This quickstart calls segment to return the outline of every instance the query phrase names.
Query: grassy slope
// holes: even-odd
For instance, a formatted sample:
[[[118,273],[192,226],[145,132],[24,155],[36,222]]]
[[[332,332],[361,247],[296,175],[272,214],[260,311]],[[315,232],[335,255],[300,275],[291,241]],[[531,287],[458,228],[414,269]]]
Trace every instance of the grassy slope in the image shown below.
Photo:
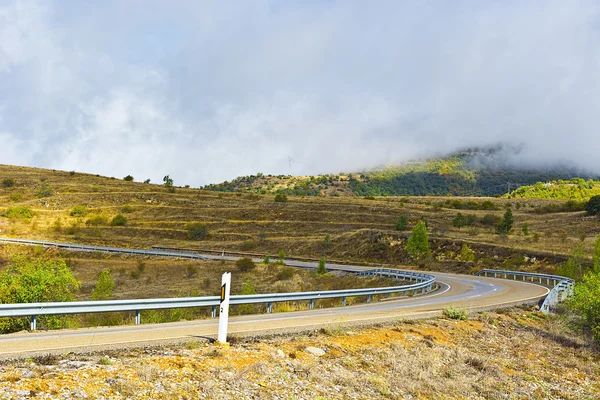
[[[572,178],[578,176],[576,171],[558,167],[554,170],[518,169],[504,166],[495,159],[493,154],[482,152],[462,152],[447,157],[407,163],[401,165],[359,173],[314,176],[256,175],[237,178],[230,182],[206,186],[206,189],[229,192],[270,193],[280,193],[311,196],[320,195],[347,195],[370,196],[392,195],[397,196],[429,195],[442,196],[448,195],[461,196],[494,196],[506,193],[509,182],[515,185],[527,185],[542,181]]]
[[[384,197],[371,200],[353,197],[291,197],[287,203],[275,203],[272,196],[225,193],[179,188],[172,194],[159,185],[135,183],[83,174],[18,167],[0,166],[0,181],[7,177],[15,180],[15,187],[0,190],[0,211],[12,207],[28,207],[35,213],[32,219],[0,218],[0,228],[4,235],[117,246],[148,247],[155,245],[250,251],[261,254],[276,254],[282,248],[288,255],[346,261],[400,264],[409,261],[403,249],[408,232],[394,232],[394,224],[399,215],[407,215],[411,226],[422,218],[427,219],[437,260],[427,268],[468,272],[476,266],[520,267],[506,264],[510,255],[536,256],[537,263],[522,263],[522,268],[551,271],[556,261],[552,254],[569,254],[574,247],[582,243],[586,252],[591,252],[593,239],[600,231],[597,219],[586,216],[584,212],[538,214],[539,207],[557,202],[544,200],[508,199],[469,199],[480,204],[485,200],[491,200],[498,209],[494,210],[461,211],[481,217],[486,214],[502,215],[506,205],[514,205],[515,228],[509,237],[496,235],[491,228],[479,224],[472,228],[453,229],[451,222],[457,212],[445,198],[400,198]],[[206,240],[197,242],[187,240],[186,224],[190,222],[202,222],[208,224],[210,235]],[[102,215],[109,219],[122,212],[129,220],[126,226],[88,226],[85,222],[95,215]],[[464,241],[476,250],[478,262],[469,264],[455,259]],[[76,205],[86,206],[90,213],[84,217],[71,217],[68,212]],[[51,188],[54,194],[43,199],[35,196],[43,186]],[[522,236],[520,226],[528,223],[530,236]],[[123,213],[122,207],[130,206],[132,212]],[[330,235],[331,243],[326,245],[325,235]]]

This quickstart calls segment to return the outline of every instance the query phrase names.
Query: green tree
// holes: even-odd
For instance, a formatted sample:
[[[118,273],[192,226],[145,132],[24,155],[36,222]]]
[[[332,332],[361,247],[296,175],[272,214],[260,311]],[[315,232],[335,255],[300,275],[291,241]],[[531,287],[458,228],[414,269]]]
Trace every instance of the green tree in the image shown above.
[[[461,212],[458,212],[455,218],[453,219],[452,224],[454,227],[459,228],[466,226],[466,219]]]
[[[596,343],[600,344],[600,274],[591,272],[587,272],[584,276],[582,280],[575,285],[573,296],[567,300],[566,305],[572,312],[580,317],[580,321],[583,328],[590,331]]]
[[[475,253],[465,242],[462,246],[460,254],[460,258],[462,261],[466,261],[471,262],[475,261]]]
[[[562,264],[557,267],[557,275],[568,277],[572,279],[578,280],[582,278],[584,269],[584,265],[586,257],[582,245],[578,245],[573,251],[572,255],[566,262]]]
[[[281,248],[278,252],[278,257],[280,262],[283,264],[286,257],[286,252],[282,249]]]
[[[72,301],[76,292],[79,288],[79,283],[76,279],[64,260],[53,260],[31,259],[24,256],[14,256],[8,268],[0,272],[0,304],[18,303],[55,302]],[[13,318],[0,318],[0,331],[5,333],[29,329],[29,317],[15,317]],[[38,316],[38,323],[47,330],[66,327],[67,321],[65,316]]]
[[[125,181],[130,182],[134,181],[134,177],[130,175],[128,175],[124,177],[123,180]]]
[[[252,295],[257,294],[256,290],[254,286],[250,280],[246,280],[242,288],[241,295]],[[255,309],[255,304],[242,304],[238,306],[237,310],[239,314],[250,314],[254,313]]]
[[[498,234],[508,234],[512,230],[513,222],[514,224],[514,219],[513,214],[511,208],[507,208],[506,212],[505,212],[503,217],[496,225],[496,230]]]
[[[95,287],[92,291],[92,300],[108,300],[112,298],[115,285],[115,283],[112,277],[111,269],[106,268],[99,273],[97,281]]]
[[[396,222],[395,227],[396,231],[405,231],[408,227],[408,220],[406,216],[405,215],[401,215]]]
[[[323,242],[323,246],[326,248],[329,248],[331,245],[331,236],[330,234],[326,234]]]
[[[166,187],[168,191],[172,193],[175,192],[174,182],[172,178],[171,179],[169,175],[166,175],[163,179],[164,186]]]
[[[586,203],[585,208],[586,211],[591,215],[596,215],[600,214],[600,195],[598,195],[590,198],[590,200]]]
[[[415,227],[414,227],[405,247],[406,252],[414,259],[420,259],[428,257],[431,255],[430,245],[429,245],[426,222],[420,220]]]
[[[316,271],[317,274],[322,275],[326,274],[328,272],[326,266],[326,260],[323,256],[319,261]]]
[[[528,225],[527,223],[523,223],[521,228],[522,230],[522,232],[524,236],[528,236],[529,234],[529,230]]]

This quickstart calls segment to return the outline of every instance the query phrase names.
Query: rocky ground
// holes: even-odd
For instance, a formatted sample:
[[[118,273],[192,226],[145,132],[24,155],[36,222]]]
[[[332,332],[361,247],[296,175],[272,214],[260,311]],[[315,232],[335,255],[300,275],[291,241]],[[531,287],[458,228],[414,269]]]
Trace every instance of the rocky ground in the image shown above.
[[[405,399],[591,399],[600,397],[600,353],[567,327],[562,317],[545,317],[529,308],[475,315],[466,320],[439,319],[424,321],[399,321],[393,324],[361,329],[338,327],[304,335],[232,341],[230,348],[190,341],[186,346],[157,347],[102,354],[51,356],[3,363],[0,367],[0,399],[32,398],[47,399],[63,398],[118,399],[372,399],[382,398]]]

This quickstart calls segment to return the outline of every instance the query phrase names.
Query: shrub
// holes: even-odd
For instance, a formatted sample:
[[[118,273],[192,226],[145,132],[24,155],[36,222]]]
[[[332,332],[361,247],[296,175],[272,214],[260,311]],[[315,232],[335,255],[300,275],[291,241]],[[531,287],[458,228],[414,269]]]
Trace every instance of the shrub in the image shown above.
[[[283,194],[280,193],[280,194],[275,195],[274,200],[276,202],[287,202],[288,200],[287,195]]]
[[[316,269],[316,273],[320,275],[323,275],[327,273],[326,262],[326,260],[323,256],[319,261],[318,265]]]
[[[87,209],[85,206],[78,205],[73,207],[70,212],[70,216],[77,217],[82,217],[87,215],[89,211]]]
[[[408,220],[406,216],[405,215],[401,215],[396,222],[395,227],[396,231],[405,231],[408,227]]]
[[[557,267],[557,275],[568,277],[572,279],[578,280],[582,278],[583,274],[584,267],[584,263],[586,258],[582,245],[578,245],[573,251],[572,255],[566,262],[562,264]]]
[[[107,225],[108,223],[108,219],[105,215],[97,214],[92,216],[91,216],[87,219],[86,224],[88,226],[94,226]]]
[[[599,234],[595,241],[593,253],[593,269],[595,273],[600,274],[600,236]]]
[[[15,184],[15,183],[14,179],[10,178],[5,178],[2,182],[3,189],[4,188],[10,188],[14,186]]]
[[[265,255],[265,256],[263,260],[263,264],[267,265],[270,264],[270,257],[269,255]]]
[[[529,234],[529,228],[527,223],[523,223],[521,228],[522,230],[522,232],[524,236],[528,236]]]
[[[127,224],[127,218],[120,214],[117,214],[111,221],[111,225],[114,226],[123,226]]]
[[[454,307],[450,306],[452,307],[445,308],[443,311],[443,315],[448,318],[450,319],[459,320],[466,320],[468,315],[465,309],[458,309]]]
[[[494,226],[500,221],[500,217],[497,216],[492,214],[486,214],[480,219],[481,224],[488,226]]]
[[[566,305],[575,315],[579,316],[581,325],[585,329],[591,332],[593,338],[596,343],[600,344],[600,274],[589,272],[584,275],[583,280],[575,285],[573,296],[567,300]]]
[[[0,304],[15,303],[54,302],[72,301],[75,293],[79,287],[79,283],[63,260],[50,260],[32,259],[22,256],[17,256],[12,259],[12,264],[5,270],[0,272]],[[0,318],[0,332],[6,333],[29,329],[29,317],[16,317],[14,318]],[[45,328],[51,329],[66,327],[67,320],[65,316],[38,316],[38,323]]]
[[[419,223],[414,227],[405,247],[406,252],[414,259],[421,259],[430,256],[431,252],[429,244],[426,223],[423,221],[419,221]]]
[[[241,295],[252,295],[257,293],[255,288],[251,281],[246,280],[242,288]],[[255,309],[255,304],[242,304],[238,306],[237,310],[239,314],[250,314],[254,313]]]
[[[283,263],[286,257],[286,252],[282,249],[281,248],[278,252],[278,257],[280,262],[281,261]]]
[[[49,197],[53,195],[53,190],[50,188],[46,186],[44,186],[36,194],[38,198],[42,198]]]
[[[188,234],[188,239],[197,241],[198,240],[203,240],[207,238],[209,233],[207,225],[203,223],[191,223],[186,225],[186,229]]]
[[[590,200],[586,203],[585,208],[585,212],[586,210],[588,214],[592,215],[596,215],[600,214],[600,195],[598,195],[590,198]]]
[[[292,278],[295,274],[296,272],[295,268],[287,266],[283,266],[277,273],[276,278],[278,280],[288,280]]]
[[[475,253],[466,243],[462,245],[462,246],[460,254],[460,259],[463,261],[471,262],[475,261]]]
[[[106,268],[99,273],[97,281],[95,287],[92,291],[91,295],[93,300],[108,300],[112,298],[114,289],[115,283],[112,277],[111,269]]]
[[[330,234],[326,234],[324,239],[323,241],[323,245],[325,248],[329,248],[331,245],[331,236]]]
[[[477,221],[477,217],[474,215],[463,215],[462,213],[458,212],[456,217],[453,219],[452,223],[454,227],[461,228],[465,226],[470,226],[474,225]]]
[[[150,179],[146,179],[143,183],[146,184],[148,184],[152,181]]]
[[[134,210],[135,209],[131,206],[129,205],[125,205],[121,207],[121,212],[126,213],[132,213]]]
[[[247,272],[252,270],[256,268],[256,265],[252,259],[245,257],[247,258],[242,258],[236,261],[236,266],[240,272]]]
[[[186,267],[186,275],[189,280],[198,274],[198,268],[195,266],[191,264]]]
[[[11,193],[9,197],[11,201],[16,202],[20,201],[22,199],[22,195],[19,193]]]
[[[128,175],[124,177],[123,180],[125,181],[130,182],[134,181],[134,177],[130,175]]]
[[[23,206],[21,207],[9,207],[2,215],[2,216],[13,219],[30,219],[33,217],[33,213],[31,209],[28,207]]]

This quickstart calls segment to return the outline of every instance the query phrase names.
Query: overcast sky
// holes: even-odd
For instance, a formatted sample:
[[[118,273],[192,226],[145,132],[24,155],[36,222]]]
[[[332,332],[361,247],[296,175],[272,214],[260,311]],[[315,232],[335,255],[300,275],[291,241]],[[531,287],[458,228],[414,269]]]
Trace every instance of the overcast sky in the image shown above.
[[[168,173],[179,184],[203,185],[253,173],[312,174],[357,170],[452,151],[465,146],[482,146],[504,142],[523,146],[522,160],[540,162],[571,161],[600,173],[600,3],[596,1],[417,1],[266,1],[90,1],[68,0],[20,1],[0,0],[0,163],[35,166],[102,174],[121,178],[126,175],[158,182]]]

